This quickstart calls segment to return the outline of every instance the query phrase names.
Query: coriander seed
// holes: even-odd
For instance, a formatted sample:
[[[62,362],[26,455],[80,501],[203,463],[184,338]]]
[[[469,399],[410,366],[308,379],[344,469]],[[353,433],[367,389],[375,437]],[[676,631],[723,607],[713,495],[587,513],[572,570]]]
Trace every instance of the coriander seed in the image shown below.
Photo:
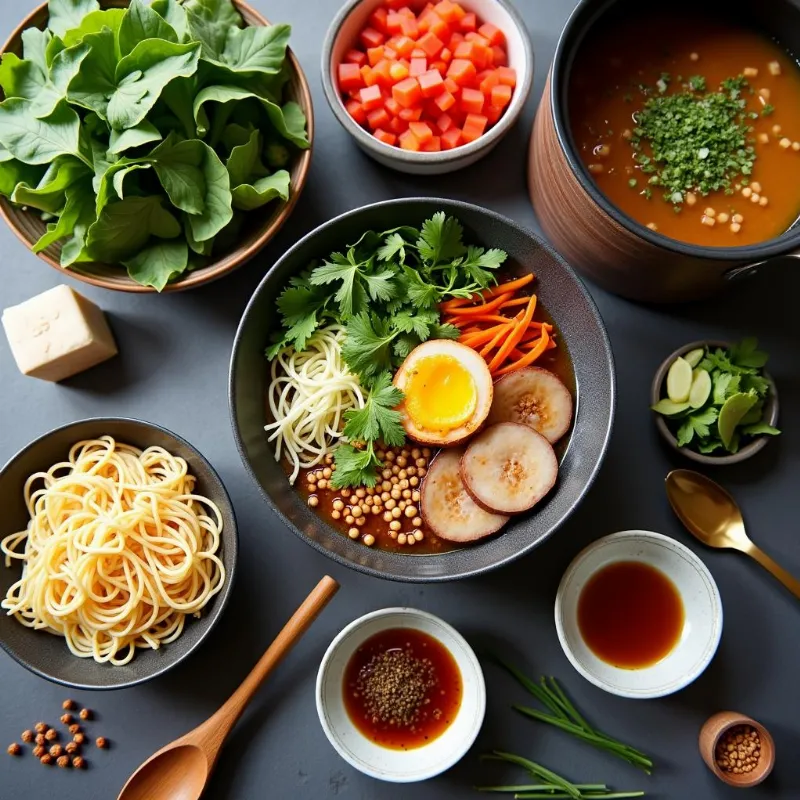
[[[13,756],[17,756],[21,755],[22,751],[21,747],[18,743],[14,742],[8,746],[7,751],[9,755]]]

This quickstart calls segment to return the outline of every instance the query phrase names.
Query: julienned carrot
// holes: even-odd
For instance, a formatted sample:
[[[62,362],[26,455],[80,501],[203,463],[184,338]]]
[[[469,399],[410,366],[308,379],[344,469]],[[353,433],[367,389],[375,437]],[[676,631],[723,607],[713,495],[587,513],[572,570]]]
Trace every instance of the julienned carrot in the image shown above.
[[[520,322],[516,323],[513,331],[508,337],[502,346],[489,364],[489,371],[494,374],[501,366],[509,354],[518,344],[527,330],[530,323],[532,321],[537,299],[536,295],[532,295],[525,310],[525,314]]]
[[[451,310],[450,313],[455,316],[467,316],[472,317],[490,313],[500,308],[503,303],[511,298],[511,294],[504,292],[493,299],[489,302],[475,306],[461,307]]]
[[[441,310],[447,312],[453,309],[455,309],[473,302],[473,296],[466,298],[453,298],[439,305]]]
[[[484,343],[492,338],[500,330],[508,329],[508,326],[516,320],[522,319],[522,311],[515,318],[496,317],[497,320],[502,320],[501,323],[485,329],[470,335],[465,335],[466,331],[462,331],[462,335],[459,339],[460,343],[470,346],[479,345]]]
[[[548,348],[550,336],[546,329],[542,329],[542,335],[535,347],[528,352],[523,358],[511,362],[496,372],[493,377],[499,377],[508,373],[530,365],[539,359]]]
[[[509,331],[514,327],[510,325],[505,329],[498,331],[491,341],[484,345],[479,352],[480,356],[486,359],[488,355],[500,342],[502,340],[509,335]]]
[[[526,275],[513,281],[506,282],[502,284],[498,284],[481,292],[481,295],[485,301],[498,295],[498,294],[513,293],[530,283],[535,277],[533,273],[529,273]]]
[[[530,298],[528,296],[511,299],[502,304],[501,308],[506,308],[523,305],[527,304]]]

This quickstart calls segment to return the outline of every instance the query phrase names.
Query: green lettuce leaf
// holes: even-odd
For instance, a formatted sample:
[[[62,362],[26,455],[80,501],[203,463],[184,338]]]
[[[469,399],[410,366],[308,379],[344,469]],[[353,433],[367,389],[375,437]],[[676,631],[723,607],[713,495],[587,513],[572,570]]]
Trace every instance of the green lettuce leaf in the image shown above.
[[[124,263],[130,277],[138,283],[145,286],[151,286],[158,291],[162,291],[169,281],[184,272],[188,265],[188,247],[186,241],[176,239],[156,242],[145,248]]]

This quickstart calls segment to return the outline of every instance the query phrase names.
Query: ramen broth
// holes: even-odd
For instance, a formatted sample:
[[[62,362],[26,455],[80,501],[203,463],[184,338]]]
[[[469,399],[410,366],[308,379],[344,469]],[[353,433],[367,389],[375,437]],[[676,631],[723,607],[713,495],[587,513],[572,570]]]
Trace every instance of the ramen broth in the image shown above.
[[[615,19],[593,29],[575,60],[569,90],[569,111],[572,134],[581,159],[595,183],[613,204],[634,220],[672,238],[697,245],[730,247],[767,241],[787,231],[800,215],[800,68],[777,43],[758,33],[719,20],[672,11],[633,20]],[[665,190],[655,185],[647,192],[652,173],[646,174],[636,155],[653,155],[646,140],[638,154],[630,139],[649,98],[686,91],[692,76],[705,78],[705,92],[719,92],[722,82],[742,75],[749,85],[740,93],[749,116],[747,140],[754,149],[755,160],[750,178],[736,174],[729,194],[719,189],[706,195],[696,192],[677,204],[664,199]]]

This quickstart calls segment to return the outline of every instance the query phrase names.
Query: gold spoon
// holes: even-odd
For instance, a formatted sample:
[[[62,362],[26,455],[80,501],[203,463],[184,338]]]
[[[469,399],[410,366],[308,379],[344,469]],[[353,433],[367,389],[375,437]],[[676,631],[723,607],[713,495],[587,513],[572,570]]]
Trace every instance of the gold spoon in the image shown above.
[[[162,748],[142,764],[127,782],[118,796],[118,800],[197,800],[204,791],[224,741],[249,702],[267,676],[303,635],[340,587],[333,578],[325,576],[293,615],[244,681],[220,709],[205,722],[187,734]]]
[[[746,534],[742,513],[732,496],[716,482],[695,471],[681,469],[670,472],[666,479],[666,489],[669,501],[673,509],[686,528],[703,543],[711,547],[735,549],[751,556],[800,599],[800,582],[753,543]]]

